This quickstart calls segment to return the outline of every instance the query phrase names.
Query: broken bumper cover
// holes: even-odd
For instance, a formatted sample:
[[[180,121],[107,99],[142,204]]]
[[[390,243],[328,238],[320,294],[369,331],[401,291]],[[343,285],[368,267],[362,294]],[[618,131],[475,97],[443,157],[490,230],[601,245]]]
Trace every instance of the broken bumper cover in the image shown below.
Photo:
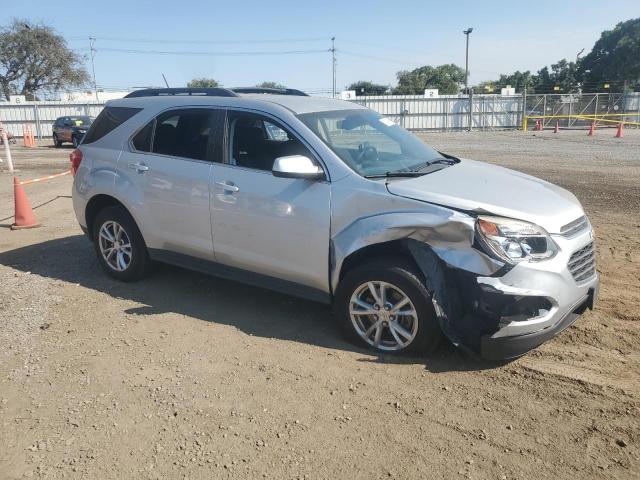
[[[506,360],[516,358],[541,345],[548,340],[552,338],[573,324],[587,308],[592,310],[596,300],[597,294],[597,285],[596,288],[590,288],[586,297],[571,311],[554,324],[542,330],[527,334],[512,336],[497,337],[490,335],[482,335],[480,339],[480,355],[484,358],[490,360]]]
[[[599,277],[595,270],[595,253],[590,267],[593,273],[586,278],[575,271],[571,272],[572,255],[588,247],[593,251],[592,231],[590,230],[572,239],[553,237],[560,248],[558,254],[551,260],[518,264],[502,276],[475,277],[472,297],[467,299],[467,317],[462,326],[467,334],[465,344],[487,359],[505,359],[516,358],[537,347],[574,323],[586,309],[592,309],[597,299],[599,287]]]

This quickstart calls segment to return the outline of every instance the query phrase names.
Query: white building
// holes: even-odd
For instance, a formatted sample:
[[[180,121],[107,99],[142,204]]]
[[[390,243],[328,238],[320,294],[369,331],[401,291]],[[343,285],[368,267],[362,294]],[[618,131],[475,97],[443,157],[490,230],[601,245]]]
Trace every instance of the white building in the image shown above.
[[[62,92],[60,100],[67,102],[96,102],[94,101],[104,102],[110,100],[122,98],[127,95],[130,91],[106,91],[98,90],[96,99],[96,93],[92,90],[83,91]]]

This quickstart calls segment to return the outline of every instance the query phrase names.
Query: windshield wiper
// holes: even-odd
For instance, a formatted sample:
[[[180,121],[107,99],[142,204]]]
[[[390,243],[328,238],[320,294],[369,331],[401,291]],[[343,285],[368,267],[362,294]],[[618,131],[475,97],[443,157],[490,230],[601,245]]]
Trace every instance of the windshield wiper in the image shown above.
[[[377,174],[365,175],[364,177],[369,179],[376,178],[383,178],[406,177],[416,177],[424,175],[426,173],[415,171],[388,171],[388,172]]]
[[[437,158],[426,162],[418,167],[414,168],[412,171],[416,172],[421,171],[433,165],[438,164],[453,165],[459,162],[456,161],[456,160],[448,158],[443,157],[441,158]]]

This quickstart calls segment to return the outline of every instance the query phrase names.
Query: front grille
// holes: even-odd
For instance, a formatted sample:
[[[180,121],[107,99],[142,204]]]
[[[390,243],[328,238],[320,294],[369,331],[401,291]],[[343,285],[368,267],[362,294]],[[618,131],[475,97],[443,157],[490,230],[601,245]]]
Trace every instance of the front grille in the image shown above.
[[[590,225],[586,216],[583,216],[563,226],[560,231],[561,235],[565,237],[570,238],[576,235],[585,229]]]
[[[568,268],[576,282],[580,282],[588,279],[595,275],[595,252],[594,243],[592,242],[573,253],[570,258],[568,264]]]

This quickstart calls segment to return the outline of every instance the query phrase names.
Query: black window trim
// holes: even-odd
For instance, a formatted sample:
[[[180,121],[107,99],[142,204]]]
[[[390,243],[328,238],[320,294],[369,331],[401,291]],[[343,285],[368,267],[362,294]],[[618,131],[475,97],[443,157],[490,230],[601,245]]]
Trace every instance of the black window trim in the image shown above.
[[[224,162],[216,162],[211,156],[212,150],[212,139],[220,138],[219,128],[220,118],[216,118],[216,113],[221,116],[225,114],[225,108],[216,106],[206,105],[183,105],[179,106],[173,106],[154,113],[151,119],[148,119],[139,126],[129,138],[127,143],[129,147],[130,152],[143,155],[150,155],[176,159],[187,161],[211,164]],[[212,123],[213,131],[207,143],[207,157],[205,160],[158,153],[152,151],[155,139],[155,135],[157,124],[157,119],[161,116],[174,110],[192,110],[194,109],[205,109],[210,110],[214,113],[212,117],[213,125]],[[151,122],[153,120],[153,125],[149,152],[137,150],[133,144],[134,137]]]
[[[300,141],[307,149],[311,155],[313,160],[324,170],[325,180],[319,180],[320,182],[331,183],[329,170],[321,157],[306,139],[289,124],[283,120],[270,113],[255,109],[232,106],[225,106],[224,111],[223,142],[222,141],[223,151],[223,162],[220,164],[227,167],[240,169],[253,172],[264,173],[272,175],[272,171],[266,170],[262,170],[230,164],[229,152],[229,112],[239,112],[250,113],[265,117],[273,121],[278,127],[278,124],[284,127]]]

